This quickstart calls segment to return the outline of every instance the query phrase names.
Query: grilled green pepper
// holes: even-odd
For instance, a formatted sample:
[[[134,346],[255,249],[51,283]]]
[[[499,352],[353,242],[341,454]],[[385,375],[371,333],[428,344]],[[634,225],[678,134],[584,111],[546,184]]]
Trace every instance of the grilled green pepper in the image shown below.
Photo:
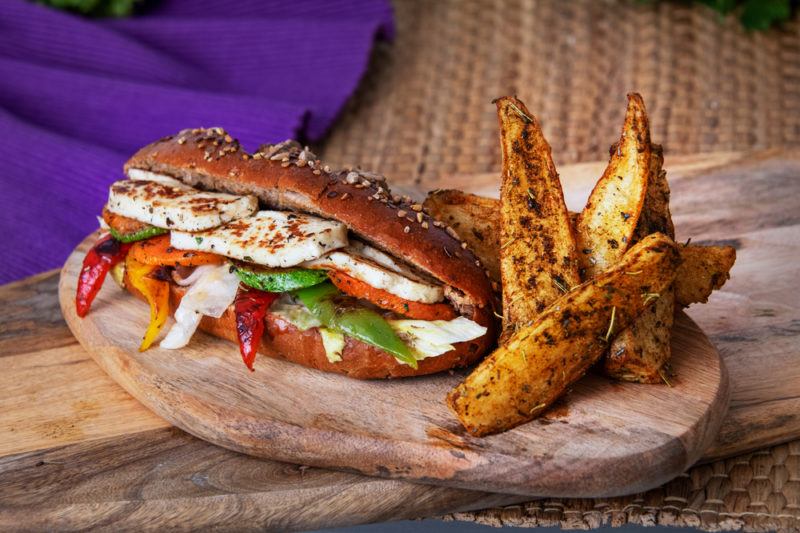
[[[297,268],[289,269],[271,269],[237,265],[236,274],[245,285],[262,291],[278,293],[291,291],[319,284],[327,279],[327,272],[323,270],[314,270]]]
[[[387,322],[376,312],[358,304],[356,299],[342,294],[330,283],[322,283],[317,285],[295,291],[294,294],[324,326],[377,347],[393,355],[398,361],[407,364],[413,368],[417,368],[417,362],[410,347],[404,343]]]
[[[110,226],[108,229],[109,233],[117,240],[124,243],[131,243],[137,241],[144,240],[159,235],[167,233],[169,230],[152,226],[147,226],[142,229],[131,233],[120,233]]]

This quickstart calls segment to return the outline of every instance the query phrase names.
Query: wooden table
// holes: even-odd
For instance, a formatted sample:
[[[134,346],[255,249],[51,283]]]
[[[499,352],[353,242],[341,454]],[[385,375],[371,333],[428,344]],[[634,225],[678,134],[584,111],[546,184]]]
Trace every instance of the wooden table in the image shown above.
[[[105,375],[82,350],[63,323],[57,303],[57,271],[0,287],[0,357],[3,363],[0,388],[0,529],[101,527],[116,530],[149,527],[248,529],[304,529],[420,517],[517,502],[520,497],[415,484],[259,460],[212,446],[171,427],[139,405]],[[800,254],[800,150],[751,154],[721,154],[667,160],[673,192],[673,209],[680,239],[692,236],[694,241],[724,241],[737,246],[739,257],[730,282],[705,306],[690,308],[690,315],[707,331],[725,358],[732,379],[733,393],[731,409],[718,438],[705,457],[713,459],[800,437],[800,290],[797,286]],[[562,168],[568,200],[574,206],[603,165],[589,164]],[[460,185],[484,191],[492,188],[493,176],[454,178],[431,186]]]

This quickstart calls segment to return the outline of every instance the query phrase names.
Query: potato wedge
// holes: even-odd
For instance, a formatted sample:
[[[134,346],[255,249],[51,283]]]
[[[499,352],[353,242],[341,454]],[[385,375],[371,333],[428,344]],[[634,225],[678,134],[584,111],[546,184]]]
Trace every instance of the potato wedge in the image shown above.
[[[675,292],[676,302],[681,306],[686,307],[694,303],[705,303],[712,292],[722,287],[730,277],[730,271],[736,259],[736,249],[730,246],[709,246],[691,245],[679,247],[682,259],[675,285]]]
[[[508,336],[518,327],[531,323],[544,309],[570,289],[580,284],[577,249],[560,181],[553,162],[550,147],[545,139],[538,122],[519,100],[513,97],[504,97],[496,100],[499,123],[502,158],[500,263],[503,303],[503,335]]]
[[[606,375],[620,380],[644,383],[659,383],[668,382],[663,368],[671,356],[671,333],[674,317],[674,295],[673,288],[663,291],[660,299],[626,330],[621,332],[613,342],[603,362],[603,370]],[[669,208],[669,187],[663,167],[663,152],[661,146],[652,144],[646,195],[641,215],[634,233],[634,243],[653,233],[660,232],[674,239],[674,229]]]
[[[603,362],[603,371],[607,376],[624,381],[653,384],[662,383],[669,383],[664,366],[671,358],[671,335],[674,318],[674,308],[675,304],[674,291],[672,287],[662,291],[658,300],[649,308],[627,329],[619,334],[610,347]]]
[[[448,394],[448,404],[465,428],[474,435],[481,436],[506,430],[533,419],[544,411],[573,383],[586,373],[590,366],[598,360],[607,349],[609,340],[618,332],[629,326],[674,280],[680,260],[677,247],[670,238],[662,234],[652,234],[638,243],[612,268],[568,292],[546,309],[531,325],[522,327],[512,335],[507,344],[501,346],[478,366],[466,379]]]
[[[575,229],[581,264],[582,278],[588,279],[609,268],[620,259],[632,242],[646,195],[651,151],[648,119],[641,96],[632,92],[628,97],[628,104],[621,137],[610,157],[607,167],[591,193],[587,203],[579,217]]]
[[[467,193],[457,190],[443,190],[439,189],[429,193],[423,205],[430,215],[451,227],[469,247],[482,261],[492,280],[499,284],[501,278],[500,273],[500,260],[498,251],[500,247],[500,213],[498,200]]]
[[[637,242],[652,233],[662,233],[673,239],[675,238],[674,227],[669,206],[670,190],[665,170],[663,168],[664,159],[662,146],[657,144],[651,144],[651,154],[648,172],[647,188],[642,212],[634,233],[634,238]]]

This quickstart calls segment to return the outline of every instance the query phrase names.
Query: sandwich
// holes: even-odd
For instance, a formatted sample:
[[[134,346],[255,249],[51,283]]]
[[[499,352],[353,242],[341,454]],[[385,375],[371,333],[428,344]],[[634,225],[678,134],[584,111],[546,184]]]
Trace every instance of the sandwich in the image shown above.
[[[102,233],[84,259],[76,295],[76,313],[84,318],[108,274],[126,290],[150,304],[150,319],[139,349],[143,351],[157,343],[163,349],[179,349],[189,344],[197,329],[237,343],[245,365],[253,371],[256,353],[359,379],[404,377],[428,374],[470,365],[480,359],[495,342],[495,297],[490,280],[479,260],[449,227],[431,217],[422,205],[391,193],[383,176],[357,169],[333,170],[295,141],[263,146],[251,154],[221,128],[185,130],[140,149],[124,166],[126,178],[112,184],[100,221]]]

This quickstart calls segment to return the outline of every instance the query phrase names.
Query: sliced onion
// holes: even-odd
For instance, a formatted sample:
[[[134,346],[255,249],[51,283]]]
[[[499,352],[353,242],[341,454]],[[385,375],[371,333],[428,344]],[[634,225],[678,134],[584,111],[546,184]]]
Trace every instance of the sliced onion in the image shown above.
[[[173,281],[180,286],[187,286],[191,285],[197,281],[206,272],[212,269],[217,268],[213,265],[202,265],[195,268],[191,274],[187,277],[183,278],[178,274],[178,270],[173,271],[172,276]]]
[[[198,278],[191,286],[183,297],[174,315],[175,323],[170,329],[166,337],[161,341],[160,346],[167,349],[177,349],[186,346],[199,325],[203,315],[219,318],[234,301],[239,285],[239,278],[232,272],[229,263],[216,266],[206,265],[197,269],[187,280],[191,278],[199,271]]]

